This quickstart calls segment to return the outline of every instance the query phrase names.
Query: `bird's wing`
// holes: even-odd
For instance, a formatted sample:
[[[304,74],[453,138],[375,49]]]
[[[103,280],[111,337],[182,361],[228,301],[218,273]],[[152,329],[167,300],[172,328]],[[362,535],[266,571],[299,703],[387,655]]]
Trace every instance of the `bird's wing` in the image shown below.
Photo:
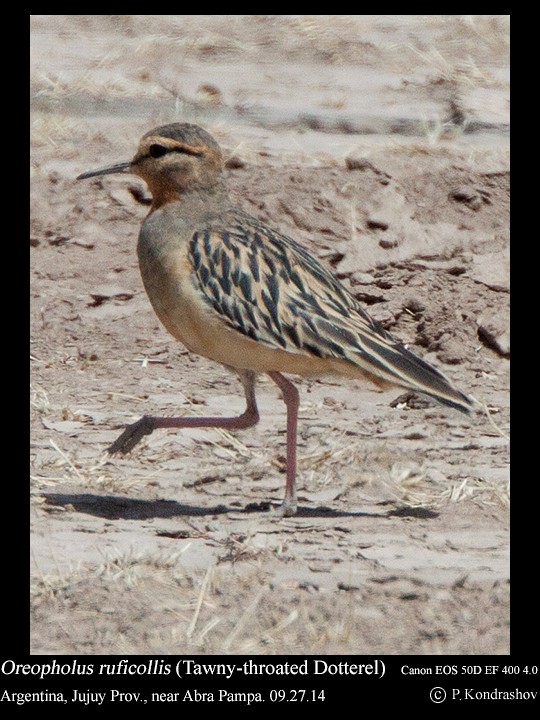
[[[348,361],[389,382],[433,395],[443,402],[463,408],[465,396],[453,389],[445,376],[406,349],[365,312],[359,303],[338,280],[299,244],[243,213],[235,212],[225,226],[210,226],[194,233],[190,242],[189,255],[193,268],[195,281],[206,302],[229,327],[265,345],[290,352]]]

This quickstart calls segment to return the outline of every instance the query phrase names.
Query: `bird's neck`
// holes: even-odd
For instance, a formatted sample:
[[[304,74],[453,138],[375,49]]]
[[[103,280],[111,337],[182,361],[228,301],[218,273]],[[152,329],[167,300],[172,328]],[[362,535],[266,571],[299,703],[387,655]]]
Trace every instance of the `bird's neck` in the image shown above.
[[[160,185],[150,188],[152,195],[151,213],[169,203],[174,203],[180,211],[184,211],[194,218],[206,216],[221,212],[230,205],[227,189],[223,182],[218,182],[209,187],[202,187],[192,186],[188,189],[179,188],[169,185]]]

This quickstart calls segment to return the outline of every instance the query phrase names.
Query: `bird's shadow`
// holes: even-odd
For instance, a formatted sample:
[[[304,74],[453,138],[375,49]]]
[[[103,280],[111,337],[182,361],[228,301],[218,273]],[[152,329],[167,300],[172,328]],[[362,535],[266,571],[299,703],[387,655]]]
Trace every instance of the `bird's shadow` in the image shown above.
[[[43,493],[46,506],[62,507],[77,512],[111,520],[125,519],[130,520],[142,520],[160,518],[189,517],[199,516],[203,517],[230,513],[247,514],[258,514],[267,519],[279,518],[271,513],[273,506],[270,502],[248,504],[244,507],[230,506],[222,504],[207,507],[183,504],[173,500],[149,500],[129,498],[123,496],[97,495],[89,493],[81,494]],[[396,514],[396,510],[385,512],[345,511],[323,506],[311,507],[299,506],[295,517],[319,518],[356,517],[386,518]]]

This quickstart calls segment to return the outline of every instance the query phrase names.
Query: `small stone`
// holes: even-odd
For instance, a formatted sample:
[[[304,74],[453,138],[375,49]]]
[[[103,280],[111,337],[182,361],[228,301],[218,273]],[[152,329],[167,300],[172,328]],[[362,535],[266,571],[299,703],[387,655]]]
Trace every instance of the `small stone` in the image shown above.
[[[422,301],[415,297],[411,297],[406,299],[403,306],[407,309],[414,313],[422,313],[425,309],[425,305]]]
[[[223,104],[223,99],[221,91],[214,85],[207,83],[202,83],[197,89],[197,97],[199,101],[205,103],[209,105],[219,105]]]
[[[510,335],[508,329],[495,322],[482,322],[478,324],[478,335],[482,342],[503,357],[510,357]]]
[[[464,203],[473,210],[476,211],[483,205],[483,198],[476,192],[466,187],[458,187],[451,191],[449,194],[450,199]]]
[[[443,346],[437,354],[437,359],[445,364],[456,365],[463,363],[466,355],[463,344],[455,339],[450,339],[444,342]]]
[[[469,202],[477,195],[473,191],[466,187],[459,187],[453,189],[449,194],[450,198],[459,202]]]
[[[107,285],[105,284],[95,288],[88,293],[92,299],[91,306],[95,307],[100,305],[107,301],[112,300],[123,301],[130,300],[133,296],[133,292],[119,286],[111,284]]]
[[[356,272],[352,274],[351,279],[351,285],[367,285],[372,284],[376,281],[371,274],[360,272]]]
[[[242,158],[237,155],[231,155],[225,163],[225,167],[229,169],[240,169],[245,167],[246,163]]]
[[[367,227],[371,229],[380,229],[386,231],[389,227],[389,223],[383,219],[378,217],[370,216],[367,220]]]
[[[366,157],[350,155],[345,158],[345,164],[348,170],[358,170],[373,169],[373,165]]]
[[[48,239],[48,244],[52,246],[59,246],[64,245],[68,242],[70,238],[60,235],[51,235]]]
[[[384,249],[391,249],[396,247],[400,244],[396,238],[392,239],[381,238],[379,241],[379,246]]]
[[[78,238],[73,240],[73,244],[84,248],[90,250],[94,248],[95,247],[95,243],[93,241],[86,238]]]

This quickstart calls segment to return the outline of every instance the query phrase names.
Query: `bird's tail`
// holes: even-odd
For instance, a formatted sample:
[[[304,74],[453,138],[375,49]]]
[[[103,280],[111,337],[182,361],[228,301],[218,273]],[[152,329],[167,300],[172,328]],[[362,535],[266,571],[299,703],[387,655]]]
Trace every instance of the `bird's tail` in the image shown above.
[[[369,359],[371,364],[375,365],[377,374],[397,385],[426,395],[433,398],[444,405],[452,407],[464,413],[470,413],[474,400],[454,387],[450,380],[442,373],[424,360],[417,356],[399,343],[386,342],[382,337],[379,342],[372,335],[369,351]]]

